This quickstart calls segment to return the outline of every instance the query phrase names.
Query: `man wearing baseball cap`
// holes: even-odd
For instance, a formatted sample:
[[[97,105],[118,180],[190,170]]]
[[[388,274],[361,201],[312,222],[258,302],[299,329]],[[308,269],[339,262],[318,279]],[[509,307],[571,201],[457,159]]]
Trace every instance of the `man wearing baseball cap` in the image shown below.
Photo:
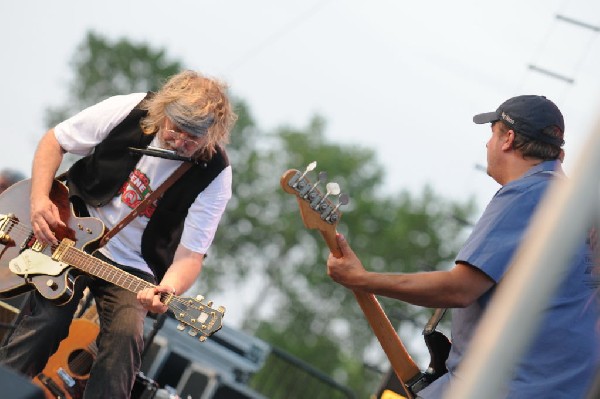
[[[446,364],[449,371],[417,394],[420,399],[441,398],[454,378],[461,378],[456,374],[474,332],[495,290],[496,285],[500,283],[547,188],[555,178],[562,178],[561,162],[564,156],[564,119],[558,107],[544,96],[524,95],[511,98],[503,103],[494,111],[475,115],[473,121],[478,124],[491,124],[491,136],[487,144],[487,173],[502,186],[492,199],[456,258],[454,267],[450,270],[411,274],[374,273],[366,270],[343,236],[337,236],[344,257],[338,259],[331,255],[328,260],[328,273],[336,281],[344,286],[394,298],[417,305],[435,308],[452,308],[452,348]],[[594,265],[589,241],[582,243],[569,268],[563,281],[548,304],[536,335],[514,371],[514,376],[506,386],[502,396],[513,399],[522,398],[583,398],[588,390],[598,364],[599,340],[597,333],[598,311],[594,290],[590,283],[590,270]]]

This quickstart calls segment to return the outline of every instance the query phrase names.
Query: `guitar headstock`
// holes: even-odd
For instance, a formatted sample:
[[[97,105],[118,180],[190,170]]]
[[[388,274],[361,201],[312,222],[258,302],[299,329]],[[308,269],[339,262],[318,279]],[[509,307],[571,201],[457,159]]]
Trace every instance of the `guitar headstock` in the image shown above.
[[[224,307],[220,306],[216,309],[212,308],[213,304],[211,300],[205,304],[203,296],[199,295],[195,298],[187,297],[178,297],[174,296],[172,300],[168,303],[169,308],[173,311],[175,317],[180,323],[176,329],[182,331],[186,329],[186,326],[190,327],[188,333],[191,337],[200,334],[199,340],[203,342],[210,336],[222,328],[222,321],[225,311]]]
[[[341,217],[340,206],[345,205],[349,202],[349,197],[345,194],[341,193],[339,185],[333,182],[325,183],[326,192],[324,193],[318,188],[319,184],[324,183],[327,178],[326,172],[319,172],[317,181],[313,183],[308,179],[307,174],[316,168],[316,162],[312,162],[307,167],[304,172],[292,169],[285,172],[281,177],[280,184],[285,192],[295,195],[298,202],[302,219],[306,227],[310,229],[318,229],[322,234],[332,252],[339,251],[335,237],[336,231],[336,227]],[[332,198],[337,198],[337,203],[332,203]]]

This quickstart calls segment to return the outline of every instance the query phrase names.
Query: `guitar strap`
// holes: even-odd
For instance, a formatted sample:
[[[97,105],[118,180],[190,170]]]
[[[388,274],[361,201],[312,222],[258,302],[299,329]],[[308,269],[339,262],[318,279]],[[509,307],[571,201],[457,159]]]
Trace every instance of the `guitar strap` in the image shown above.
[[[115,235],[136,217],[140,214],[152,203],[158,198],[188,170],[192,167],[192,163],[188,162],[184,162],[175,170],[171,176],[166,180],[155,190],[143,200],[126,216],[110,230],[106,233],[103,236],[99,243],[98,248],[102,247]]]

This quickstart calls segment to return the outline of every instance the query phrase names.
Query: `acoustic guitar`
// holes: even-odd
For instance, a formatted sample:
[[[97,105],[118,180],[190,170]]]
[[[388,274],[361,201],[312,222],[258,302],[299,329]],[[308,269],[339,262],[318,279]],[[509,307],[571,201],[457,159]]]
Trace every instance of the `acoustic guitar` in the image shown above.
[[[348,203],[348,198],[345,194],[341,194],[339,186],[335,183],[328,183],[324,194],[318,187],[326,178],[324,173],[320,174],[317,183],[312,183],[306,175],[316,167],[316,162],[311,162],[303,173],[294,169],[286,171],[279,181],[284,191],[295,196],[297,200],[302,220],[307,228],[319,230],[334,257],[342,256],[336,237],[336,227],[341,218],[340,206]],[[433,361],[426,372],[422,372],[407,351],[376,297],[372,294],[360,291],[354,289],[353,293],[363,313],[391,364],[392,368],[404,391],[402,394],[411,399],[423,388],[440,375],[440,370],[434,371],[432,367],[434,363],[439,369],[444,362]],[[338,198],[337,204],[333,203],[332,198]]]
[[[49,359],[43,371],[33,379],[34,383],[42,388],[47,399],[65,398],[70,399],[78,399],[82,397],[93,362],[97,354],[96,338],[99,332],[98,315],[95,306],[90,306],[82,316],[73,320],[70,327],[68,335],[60,344],[57,350]]]
[[[105,231],[103,223],[99,219],[91,217],[76,217],[70,202],[67,187],[59,181],[53,181],[50,197],[59,210],[61,220],[67,225],[54,231],[59,243],[58,245],[48,245],[37,241],[30,226],[29,200],[32,182],[28,179],[15,184],[0,195],[0,297],[10,297],[34,289],[46,298],[63,305],[72,299],[77,278],[84,274],[96,277],[135,293],[155,285],[122,270],[89,254],[93,250]],[[189,335],[198,336],[203,341],[220,329],[225,310],[221,305],[214,310],[212,301],[205,302],[203,296],[199,295],[195,298],[179,296],[167,293],[161,293],[161,299],[180,323],[178,329],[182,331],[189,327]]]

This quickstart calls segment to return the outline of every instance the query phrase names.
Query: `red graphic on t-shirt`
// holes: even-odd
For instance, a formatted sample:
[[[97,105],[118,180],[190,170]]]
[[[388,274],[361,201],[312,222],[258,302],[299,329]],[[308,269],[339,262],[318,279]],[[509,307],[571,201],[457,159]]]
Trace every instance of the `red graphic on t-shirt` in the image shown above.
[[[119,191],[122,203],[131,209],[136,208],[146,197],[152,193],[149,183],[149,178],[144,173],[137,169],[131,172],[128,179]],[[140,216],[144,216],[150,219],[156,208],[156,200],[148,206]]]

